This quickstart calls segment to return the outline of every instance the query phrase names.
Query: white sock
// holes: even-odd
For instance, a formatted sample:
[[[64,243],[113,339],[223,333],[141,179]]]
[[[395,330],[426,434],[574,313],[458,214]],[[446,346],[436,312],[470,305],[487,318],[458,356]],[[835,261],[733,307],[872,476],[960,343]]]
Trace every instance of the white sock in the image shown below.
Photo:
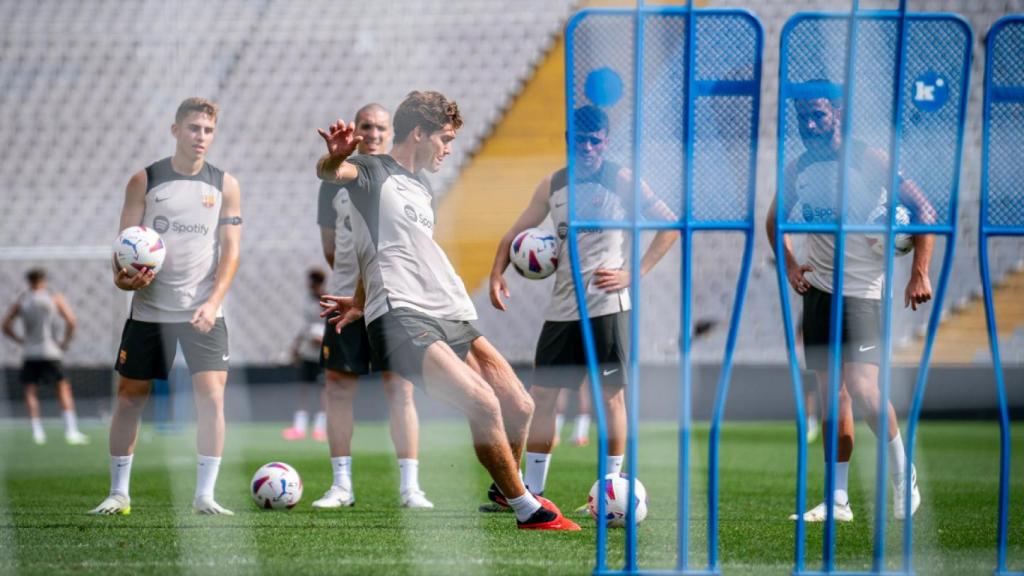
[[[608,455],[606,458],[606,469],[608,474],[620,474],[622,470],[624,458],[624,455]]]
[[[317,431],[321,431],[321,432],[326,430],[326,415],[324,411],[318,411],[315,418],[314,430]]]
[[[333,485],[346,490],[352,492],[351,468],[352,464],[352,460],[351,456],[340,456],[338,457],[332,457],[331,460],[333,475]]]
[[[40,418],[32,418],[30,419],[33,435],[37,437],[45,437],[45,432]]]
[[[849,503],[848,488],[848,483],[849,461],[845,462],[836,462],[835,466],[834,489],[834,501],[836,505],[843,505]]]
[[[591,418],[589,414],[580,414],[576,416],[574,427],[574,439],[579,440],[586,440],[589,436],[589,430]]]
[[[400,473],[400,493],[404,494],[408,491],[413,490],[420,490],[418,479],[418,460],[410,458],[399,458],[398,462]]]
[[[197,460],[197,475],[195,495],[195,499],[206,498],[212,499],[221,461],[220,457],[205,456],[200,454]]]
[[[77,422],[77,417],[75,411],[71,410],[66,410],[62,412],[65,428],[65,434],[74,434],[79,433]]]
[[[816,429],[820,426],[816,416],[809,416],[807,419],[807,429],[810,430]]]
[[[564,425],[565,419],[564,415],[560,413],[556,413],[555,420],[555,439],[560,438],[562,429]]]
[[[903,478],[906,465],[906,459],[904,446],[900,432],[897,430],[896,435],[888,444],[888,461],[890,476],[894,481],[898,481]]]
[[[110,455],[110,468],[111,484],[110,495],[118,494],[127,497],[129,496],[129,486],[133,455],[121,456]]]
[[[304,410],[298,410],[294,413],[293,422],[293,427],[303,433],[307,432],[309,417],[308,412]]]
[[[517,519],[521,522],[528,520],[541,506],[528,489],[524,494],[516,498],[507,498],[507,502],[515,511]]]
[[[525,477],[525,484],[528,491],[538,495],[542,495],[544,491],[550,462],[551,455],[546,453],[530,452],[525,453],[527,462]]]

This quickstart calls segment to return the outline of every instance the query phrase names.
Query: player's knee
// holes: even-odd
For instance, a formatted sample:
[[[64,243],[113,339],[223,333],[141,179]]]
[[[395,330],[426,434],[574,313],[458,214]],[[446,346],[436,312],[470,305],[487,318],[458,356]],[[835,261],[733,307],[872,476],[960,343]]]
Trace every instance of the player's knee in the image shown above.
[[[326,380],[326,393],[331,399],[340,400],[349,400],[353,399],[357,390],[357,382],[354,378],[334,377],[328,377]]]
[[[524,391],[522,393],[518,394],[510,409],[514,410],[515,413],[510,415],[517,419],[525,420],[530,418],[534,413],[536,409],[536,405],[534,399]]]
[[[501,418],[501,407],[497,398],[492,392],[486,391],[480,391],[475,393],[470,404],[470,413],[468,416],[475,421],[481,423],[499,422]]]
[[[414,393],[412,384],[404,380],[384,379],[383,384],[384,392],[390,404],[395,405],[407,405],[413,402]]]

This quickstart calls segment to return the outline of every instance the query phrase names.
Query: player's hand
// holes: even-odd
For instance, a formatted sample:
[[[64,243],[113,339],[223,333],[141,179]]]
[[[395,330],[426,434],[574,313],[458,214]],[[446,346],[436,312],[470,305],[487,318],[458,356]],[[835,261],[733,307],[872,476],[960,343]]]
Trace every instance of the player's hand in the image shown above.
[[[918,305],[928,302],[932,297],[932,289],[929,277],[925,274],[913,273],[907,285],[905,292],[905,307],[910,307],[916,311]]]
[[[322,295],[320,305],[323,309],[320,316],[329,318],[328,322],[334,326],[336,332],[340,334],[344,327],[358,320],[363,317],[363,310],[361,305],[357,305],[354,297],[346,297],[327,295]]]
[[[800,294],[805,294],[810,287],[810,284],[804,276],[808,272],[813,271],[813,266],[806,264],[794,263],[787,267],[787,272],[788,280],[794,290]]]
[[[363,140],[362,136],[356,134],[355,125],[352,121],[346,125],[343,120],[339,119],[330,125],[326,131],[318,128],[318,132],[326,143],[328,152],[331,157],[348,157],[354,153],[359,143]]]
[[[606,269],[600,268],[595,271],[592,282],[595,287],[608,292],[616,292],[627,288],[630,284],[630,272],[624,269]]]
[[[217,306],[210,302],[206,302],[197,309],[190,321],[191,326],[201,333],[206,334],[213,328],[216,318]]]
[[[144,288],[150,284],[155,277],[155,273],[149,268],[144,268],[136,272],[134,275],[130,275],[126,268],[121,268],[116,271],[114,282],[119,289],[126,291],[134,291]]]
[[[510,299],[510,292],[508,288],[507,282],[502,274],[492,274],[490,280],[490,300],[494,308],[503,311],[507,310],[506,306],[502,298],[503,295],[505,299]]]

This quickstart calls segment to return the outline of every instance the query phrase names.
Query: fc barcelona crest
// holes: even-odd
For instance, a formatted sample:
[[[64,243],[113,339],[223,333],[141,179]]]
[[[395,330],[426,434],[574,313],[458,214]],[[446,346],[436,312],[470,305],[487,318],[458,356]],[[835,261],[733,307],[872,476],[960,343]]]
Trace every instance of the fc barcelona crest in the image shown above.
[[[201,199],[203,207],[207,208],[211,208],[215,206],[216,200],[215,195],[211,192],[203,192]]]

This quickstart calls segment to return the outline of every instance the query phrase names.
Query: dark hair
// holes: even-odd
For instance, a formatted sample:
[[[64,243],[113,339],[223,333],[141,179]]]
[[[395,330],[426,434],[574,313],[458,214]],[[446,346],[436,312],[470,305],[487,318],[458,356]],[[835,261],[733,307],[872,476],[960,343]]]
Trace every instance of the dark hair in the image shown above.
[[[29,270],[26,274],[26,279],[29,284],[34,286],[38,284],[46,279],[46,273],[44,269],[38,268],[34,268]]]
[[[441,93],[434,91],[412,91],[399,106],[395,112],[393,120],[394,135],[396,142],[403,142],[413,130],[418,126],[428,133],[432,133],[443,128],[446,124],[451,124],[453,129],[458,130],[463,124],[457,103],[449,100]]]
[[[574,128],[576,132],[590,132],[609,131],[609,120],[607,114],[595,105],[585,105],[574,110]]]
[[[308,279],[310,283],[317,284],[322,284],[325,279],[325,275],[323,271],[319,268],[311,268],[308,273]]]
[[[828,100],[833,107],[842,107],[843,103],[843,85],[835,83],[823,78],[817,78],[792,85],[791,89],[791,93],[795,99],[802,100],[813,100],[824,99]]]

